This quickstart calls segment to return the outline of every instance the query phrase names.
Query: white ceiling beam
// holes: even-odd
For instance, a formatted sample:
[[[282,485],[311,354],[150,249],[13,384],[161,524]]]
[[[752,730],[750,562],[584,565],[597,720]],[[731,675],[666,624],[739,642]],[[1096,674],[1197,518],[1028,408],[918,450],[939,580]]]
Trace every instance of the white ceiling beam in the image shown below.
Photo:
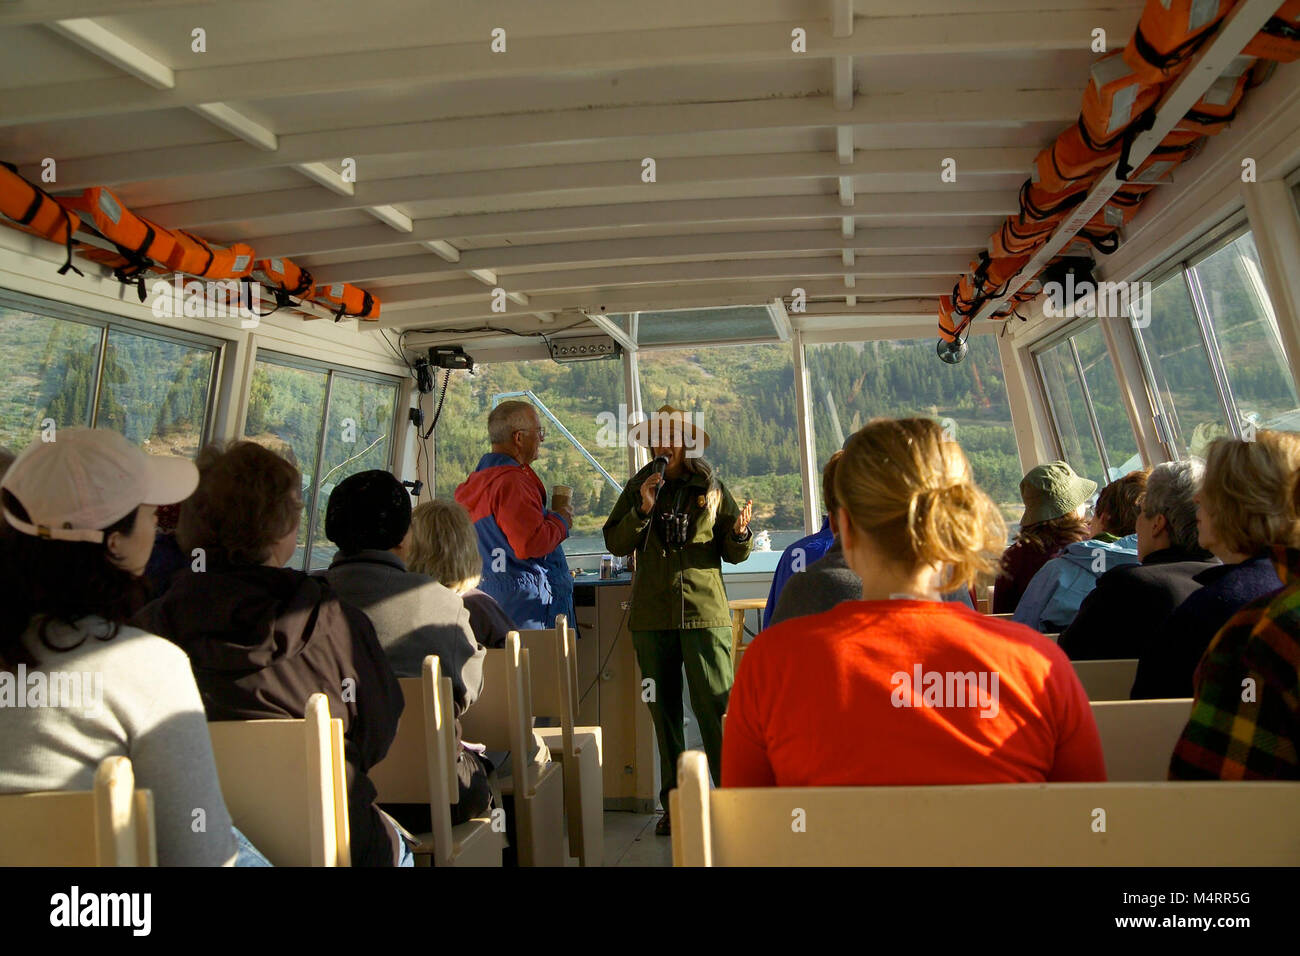
[[[966,264],[968,257],[960,253],[934,256],[874,256],[857,259],[847,268],[834,258],[806,258],[715,260],[566,270],[562,269],[510,274],[490,283],[471,279],[445,279],[390,287],[391,294],[417,296],[423,300],[448,302],[472,300],[482,296],[486,285],[526,294],[536,294],[604,287],[628,287],[644,285],[785,278],[792,288],[804,280],[858,276],[865,278],[898,278],[941,277],[948,280]],[[330,275],[329,282],[352,281],[341,276]],[[370,283],[369,279],[357,278],[359,282]]]
[[[464,251],[458,263],[438,262],[424,255],[331,264],[313,270],[318,282],[366,281],[460,271],[557,267],[572,268],[604,262],[610,265],[646,263],[731,256],[781,255],[801,251],[822,251],[835,256],[846,246],[865,252],[889,255],[910,252],[928,254],[936,250],[968,250],[988,240],[988,230],[975,227],[947,228],[900,227],[867,230],[849,242],[829,231],[746,232],[510,246]]]
[[[398,210],[394,206],[387,204],[386,205],[372,206],[365,207],[367,212],[376,218],[385,223],[395,230],[402,233],[411,233],[414,227],[412,218]]]
[[[1014,90],[991,96],[981,91],[912,91],[857,97],[850,111],[837,111],[830,97],[773,98],[733,102],[637,106],[474,117],[354,127],[281,135],[277,153],[251,150],[244,143],[215,143],[165,147],[80,158],[72,156],[60,160],[60,184],[70,188],[218,172],[225,173],[320,161],[335,156],[411,154],[520,147],[545,144],[616,143],[628,149],[627,182],[639,183],[639,157],[650,155],[664,137],[722,136],[729,132],[833,128],[840,125],[859,127],[906,125],[1018,127],[1037,122],[1065,124],[1078,115],[1079,90],[1065,90]],[[680,161],[665,157],[658,165],[658,183],[671,182],[671,165]]]
[[[621,345],[626,350],[634,352],[638,351],[638,344],[633,337],[623,330],[621,326],[611,318],[598,312],[584,313],[590,322]]]
[[[359,226],[295,233],[243,236],[262,253],[297,257],[402,245],[414,242],[440,244],[444,249],[429,248],[451,261],[458,261],[459,251],[438,237],[467,238],[518,238],[528,235],[667,225],[765,221],[774,222],[841,218],[843,211],[836,195],[686,200],[550,208],[418,219],[410,236],[399,236],[377,226]],[[926,193],[858,193],[852,216],[866,222],[878,218],[945,219],[955,216],[1001,218],[1018,211],[1017,198],[1007,191],[959,192],[938,191]]]
[[[841,176],[838,180],[838,188],[841,207],[853,207],[855,199],[855,188],[852,176]]]
[[[364,324],[372,328],[433,327],[467,321],[507,323],[520,314],[538,311],[561,311],[578,309],[588,313],[599,312],[602,306],[610,313],[688,308],[703,308],[739,304],[767,306],[773,299],[789,295],[790,290],[785,283],[763,283],[745,282],[683,288],[668,286],[658,289],[651,287],[633,290],[603,290],[532,297],[531,307],[516,313],[493,313],[488,300],[464,305],[448,306],[430,305],[427,299],[397,297],[396,290],[389,290],[390,298],[381,290],[378,295],[383,303],[383,312],[377,322]],[[944,282],[933,280],[913,280],[904,284],[894,280],[882,280],[859,289],[859,294],[884,299],[931,299],[937,297]],[[811,282],[806,287],[808,296],[842,296],[842,284],[833,281]],[[917,288],[928,282],[932,287]]]
[[[179,70],[174,89],[154,93],[121,81],[90,84],[68,81],[28,88],[0,116],[0,125],[13,125],[183,107],[210,101],[254,102],[258,99],[416,85],[567,73],[588,74],[650,68],[681,68],[696,64],[759,62],[790,59],[789,31],[798,26],[808,30],[808,49],[818,56],[945,56],[966,53],[1077,50],[1093,28],[1104,28],[1110,36],[1128,37],[1136,17],[1133,9],[1007,11],[915,16],[910,3],[908,15],[872,17],[871,28],[837,39],[826,24],[813,21],[644,30],[582,36],[524,37],[511,32],[508,56],[483,56],[483,42],[330,53],[325,69],[317,57],[292,57]]]
[[[844,38],[852,35],[854,27],[854,0],[830,0],[831,8],[832,36],[836,38]]]
[[[598,163],[406,177],[358,183],[352,196],[330,196],[311,188],[280,190],[161,204],[135,210],[160,222],[192,227],[281,216],[356,209],[386,204],[518,197],[519,207],[527,208],[526,197],[576,192],[588,197],[606,189],[610,203],[652,197],[669,183],[682,185],[820,179],[852,177],[855,191],[903,191],[920,169],[936,168],[953,149],[866,150],[857,152],[851,164],[841,165],[827,153],[803,153],[713,156],[661,161],[658,165],[659,184],[641,184],[638,163]],[[1031,166],[1036,148],[968,148],[959,151],[963,181],[984,176],[1025,175]],[[946,196],[954,194],[940,189],[935,176],[935,190]],[[453,232],[436,238],[457,238]],[[549,210],[559,218],[564,210]],[[60,164],[60,183],[65,182]]]
[[[243,113],[223,102],[209,102],[195,105],[190,109],[214,124],[237,136],[245,142],[267,152],[275,152],[278,148],[278,138],[272,130]]]
[[[0,7],[0,27],[48,23],[86,13],[89,5],[85,0],[6,0]],[[103,17],[125,15],[141,12],[154,13],[164,9],[197,6],[210,3],[210,0],[96,0],[93,4],[95,17]]]
[[[772,319],[774,328],[780,341],[785,342],[789,341],[793,333],[791,321],[783,299],[778,297],[773,299],[769,307],[769,314]]]
[[[833,99],[836,110],[847,111],[852,110],[854,88],[853,69],[853,58],[845,56],[833,57]]]
[[[433,240],[420,243],[433,252],[441,257],[446,261],[454,263],[460,260],[460,250],[443,240]]]
[[[175,73],[170,67],[146,53],[137,46],[92,19],[78,18],[60,20],[47,24],[51,30],[147,84],[156,90],[167,90],[175,87]],[[93,90],[95,84],[82,81],[77,85]],[[19,100],[23,97],[10,95],[12,99]],[[6,104],[5,114],[9,114],[9,104]]]
[[[844,165],[851,164],[854,159],[854,129],[849,126],[836,126],[837,138],[837,157],[840,164]]]
[[[295,169],[338,195],[345,196],[353,196],[355,189],[354,183],[343,179],[341,173],[325,163],[320,162],[296,164]]]

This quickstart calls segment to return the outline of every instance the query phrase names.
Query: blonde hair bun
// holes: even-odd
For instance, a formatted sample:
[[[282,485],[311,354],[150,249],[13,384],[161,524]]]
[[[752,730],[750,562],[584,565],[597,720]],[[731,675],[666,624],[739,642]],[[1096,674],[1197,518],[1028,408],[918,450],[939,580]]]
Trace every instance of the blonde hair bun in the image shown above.
[[[957,443],[947,440],[942,427],[928,419],[874,419],[848,439],[834,475],[836,499],[847,512],[855,529],[870,536],[884,554],[911,568],[929,566],[949,568],[946,587],[970,586],[979,575],[993,570],[1005,544],[1005,523],[992,501],[973,481],[969,463]]]

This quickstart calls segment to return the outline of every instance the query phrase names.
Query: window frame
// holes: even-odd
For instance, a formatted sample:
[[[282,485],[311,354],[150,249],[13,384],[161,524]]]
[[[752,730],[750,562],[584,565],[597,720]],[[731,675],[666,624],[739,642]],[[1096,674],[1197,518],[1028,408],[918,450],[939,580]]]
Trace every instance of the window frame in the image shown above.
[[[121,316],[0,287],[0,308],[13,308],[59,321],[71,322],[99,329],[94,384],[89,401],[88,427],[97,427],[103,383],[103,370],[109,335],[113,330],[211,352],[213,357],[207,388],[203,424],[200,433],[200,447],[211,441],[215,431],[220,401],[220,385],[229,344],[227,340],[187,330],[174,329],[133,318]]]
[[[1240,440],[1243,435],[1243,422],[1212,324],[1200,278],[1193,270],[1199,264],[1245,235],[1254,233],[1252,225],[1244,211],[1238,211],[1220,222],[1148,272],[1142,279],[1154,286],[1180,275],[1197,323],[1198,329],[1222,412],[1232,435]],[[1157,418],[1157,437],[1171,461],[1182,457],[1169,430],[1167,415],[1141,331],[1128,322],[1129,331],[1139,356],[1146,383],[1153,397]],[[1299,389],[1300,382],[1293,382]]]
[[[1074,338],[1096,327],[1101,332],[1099,318],[1094,315],[1080,318],[1033,343],[1029,350],[1034,373],[1035,382],[1046,407],[1052,445],[1058,460],[1065,460],[1065,447],[1060,431],[1060,421],[1056,402],[1044,376],[1042,356],[1063,343],[1068,344],[1071,363],[1074,367],[1088,419],[1091,435],[1105,476],[1110,476],[1110,466],[1104,438],[1101,432],[1090,390]]]
[[[276,351],[258,348],[252,357],[251,367],[255,373],[257,362],[263,362],[310,372],[325,373],[326,379],[320,432],[317,439],[313,467],[312,500],[308,509],[306,537],[304,543],[303,572],[311,573],[311,559],[319,508],[320,470],[327,437],[326,429],[333,400],[335,376],[393,387],[395,391],[386,469],[391,473],[395,471],[400,424],[406,419],[405,410],[401,406],[401,389],[404,379],[400,376],[375,372]],[[240,425],[240,437],[245,437],[246,421]]]

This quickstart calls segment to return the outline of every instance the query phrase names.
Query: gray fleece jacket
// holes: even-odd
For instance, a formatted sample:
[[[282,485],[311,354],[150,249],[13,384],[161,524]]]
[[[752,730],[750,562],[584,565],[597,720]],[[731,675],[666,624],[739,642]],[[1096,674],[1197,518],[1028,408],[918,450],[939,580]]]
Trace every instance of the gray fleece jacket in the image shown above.
[[[429,576],[407,570],[403,561],[391,551],[364,550],[348,555],[338,553],[327,570],[321,573],[343,600],[363,610],[372,620],[379,642],[398,677],[419,677],[424,657],[431,653],[439,657],[442,673],[452,679],[456,713],[458,717],[475,702],[482,690],[485,649],[476,640],[470,626],[470,616],[459,596]]]

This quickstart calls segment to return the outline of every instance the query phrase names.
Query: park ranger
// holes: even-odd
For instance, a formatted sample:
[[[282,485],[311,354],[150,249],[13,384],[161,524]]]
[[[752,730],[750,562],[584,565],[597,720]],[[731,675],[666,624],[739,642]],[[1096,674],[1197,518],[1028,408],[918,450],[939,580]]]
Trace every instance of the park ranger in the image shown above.
[[[656,459],[629,479],[603,528],[607,549],[616,556],[637,555],[629,624],[643,678],[650,681],[644,688],[656,730],[661,766],[661,801],[665,812],[655,831],[661,835],[669,834],[668,793],[674,788],[677,758],[685,748],[681,673],[684,665],[692,703],[715,784],[721,781],[722,720],[733,678],[729,611],[720,562],[740,563],[748,557],[753,543],[749,529],[752,501],[740,509],[702,454],[711,440],[690,414],[665,404],[654,416],[629,430],[629,441],[649,447]]]

